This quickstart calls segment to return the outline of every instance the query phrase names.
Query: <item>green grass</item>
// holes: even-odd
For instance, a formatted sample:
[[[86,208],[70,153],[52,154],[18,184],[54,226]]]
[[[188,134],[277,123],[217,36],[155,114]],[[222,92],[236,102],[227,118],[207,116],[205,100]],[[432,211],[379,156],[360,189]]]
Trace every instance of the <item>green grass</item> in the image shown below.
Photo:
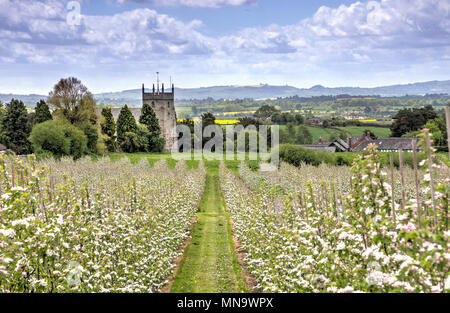
[[[324,141],[328,141],[330,134],[335,133],[339,135],[338,129],[342,130],[348,134],[346,135],[353,136],[361,136],[365,130],[369,130],[373,132],[377,137],[389,137],[391,132],[389,128],[385,127],[363,126],[353,126],[330,128],[325,128],[318,126],[307,126],[308,129],[313,137],[313,142],[318,142],[321,136]],[[280,125],[280,129],[285,129],[287,125]],[[300,126],[296,126],[296,132],[297,128]]]
[[[248,292],[242,270],[238,262],[232,237],[229,214],[225,208],[225,203],[220,189],[219,176],[219,161],[206,161],[207,173],[205,190],[199,206],[198,221],[193,228],[191,242],[187,247],[171,289],[172,293],[214,293],[237,292]]]
[[[380,137],[389,137],[391,133],[390,129],[386,127],[375,127],[371,126],[367,127],[363,126],[348,126],[346,127],[338,127],[338,128],[343,130],[349,134],[351,136],[361,136],[362,134],[365,130],[369,130],[375,134],[375,136]]]
[[[244,274],[237,258],[230,221],[231,217],[226,207],[220,187],[219,176],[219,169],[220,161],[209,161],[204,158],[207,171],[205,190],[200,202],[197,217],[197,221],[192,230],[191,235],[192,239],[186,248],[170,292],[175,293],[232,293],[250,292],[247,286]],[[112,153],[108,156],[114,161],[127,156],[134,165],[146,157],[151,165],[164,158],[172,169],[178,161],[169,153],[152,154],[148,153]],[[237,160],[225,160],[225,165],[237,174],[238,168],[241,161]],[[259,161],[249,160],[250,155],[246,152],[246,162],[253,168],[257,168]],[[195,167],[199,165],[199,160],[186,160],[188,166]]]

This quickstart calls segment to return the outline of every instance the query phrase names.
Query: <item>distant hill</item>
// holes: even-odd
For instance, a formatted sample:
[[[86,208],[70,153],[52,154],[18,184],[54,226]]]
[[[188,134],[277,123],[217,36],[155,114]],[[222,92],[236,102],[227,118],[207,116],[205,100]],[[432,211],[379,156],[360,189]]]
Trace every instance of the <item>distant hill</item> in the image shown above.
[[[330,88],[319,85],[314,86],[310,88],[298,88],[290,86],[275,86],[266,84],[253,86],[219,86],[195,88],[175,88],[175,94],[176,100],[189,99],[205,99],[210,97],[214,99],[227,99],[248,98],[259,99],[283,97],[295,96],[306,97],[326,95],[338,95],[345,94],[353,96],[360,96],[378,95],[383,97],[413,95],[438,94],[450,94],[450,80],[444,81],[433,81],[416,83],[401,85],[394,85],[371,88],[349,87],[344,87]],[[128,104],[132,106],[140,106],[141,102],[141,89],[135,89],[116,92],[102,93],[94,95],[100,105],[117,105]],[[0,100],[4,102],[9,102],[13,97],[22,100],[28,106],[34,106],[39,99],[45,99],[47,96],[39,95],[22,95],[0,94]]]

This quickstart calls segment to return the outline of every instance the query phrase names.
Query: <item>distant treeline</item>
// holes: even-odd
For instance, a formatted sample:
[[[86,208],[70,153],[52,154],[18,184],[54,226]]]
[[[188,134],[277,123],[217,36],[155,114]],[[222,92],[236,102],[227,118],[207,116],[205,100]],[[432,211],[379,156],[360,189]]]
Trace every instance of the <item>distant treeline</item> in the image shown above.
[[[400,107],[404,108],[411,107],[420,107],[428,105],[439,106],[446,106],[450,101],[450,95],[446,94],[429,94],[422,96],[382,97],[378,95],[370,96],[353,96],[342,94],[344,95],[330,96],[298,97],[299,96],[272,99],[256,100],[251,98],[237,99],[232,100],[207,98],[200,100],[196,99],[188,100],[180,100],[176,102],[177,107],[190,107],[193,115],[209,112],[219,113],[226,112],[243,112],[256,109],[264,105],[277,106],[284,110],[310,110],[320,107],[325,110],[338,110],[348,108],[363,108],[367,114],[373,111],[392,111],[394,107]]]

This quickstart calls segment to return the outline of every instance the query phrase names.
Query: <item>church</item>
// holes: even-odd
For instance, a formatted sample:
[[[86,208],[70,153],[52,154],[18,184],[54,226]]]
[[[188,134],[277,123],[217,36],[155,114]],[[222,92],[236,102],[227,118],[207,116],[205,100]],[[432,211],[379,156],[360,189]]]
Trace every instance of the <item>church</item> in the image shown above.
[[[166,140],[165,149],[167,151],[172,151],[172,147],[176,147],[178,145],[176,133],[176,113],[174,103],[174,84],[172,84],[170,92],[166,92],[164,88],[164,84],[162,84],[162,90],[159,89],[159,84],[158,82],[156,89],[154,83],[153,86],[152,92],[145,92],[144,84],[142,84],[142,105],[146,103],[151,106],[155,113],[159,121],[161,129],[161,136]]]

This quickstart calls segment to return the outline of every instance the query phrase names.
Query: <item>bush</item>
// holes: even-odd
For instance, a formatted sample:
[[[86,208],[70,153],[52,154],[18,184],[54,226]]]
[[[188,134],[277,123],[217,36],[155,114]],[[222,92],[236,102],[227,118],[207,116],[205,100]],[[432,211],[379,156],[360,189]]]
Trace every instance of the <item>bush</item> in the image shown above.
[[[280,160],[286,162],[295,166],[299,166],[303,163],[312,165],[317,166],[323,163],[334,165],[336,164],[336,156],[330,153],[319,151],[314,150],[298,146],[288,144],[280,145],[279,152],[279,156]]]
[[[166,141],[163,137],[150,137],[150,152],[157,153],[163,152]]]
[[[88,150],[87,146],[88,140],[84,133],[79,129],[67,122],[61,121],[50,120],[43,123],[37,124],[33,129],[29,138],[30,143],[31,142],[36,154],[41,155],[48,155],[50,154],[58,158],[62,156],[72,155],[76,159],[81,158]]]
[[[314,150],[299,146],[287,144],[282,144],[279,148],[279,153],[280,161],[282,161],[298,167],[303,163],[317,166],[323,163],[331,165],[348,166],[352,165],[353,161],[357,157],[358,153],[345,152],[341,153],[329,153],[327,152]],[[380,162],[382,166],[389,167],[390,163],[389,155],[393,154],[393,162],[395,167],[399,167],[399,153],[386,153],[381,152],[377,154],[380,156]],[[413,167],[413,154],[409,152],[403,152],[403,165],[406,166]],[[417,162],[419,162],[426,158],[425,153],[417,153]]]
[[[142,124],[137,124],[138,129],[137,134],[139,146],[139,151],[144,152],[149,152],[150,150],[150,133],[147,126]]]
[[[120,147],[123,152],[130,153],[138,152],[140,147],[139,144],[139,139],[137,134],[133,132],[127,132],[123,135],[122,139],[123,138],[121,142]]]
[[[97,153],[97,143],[99,139],[99,130],[97,126],[91,124],[83,123],[82,124],[78,124],[76,125],[79,129],[83,131],[86,136],[88,141],[87,144],[88,149],[90,153]]]

